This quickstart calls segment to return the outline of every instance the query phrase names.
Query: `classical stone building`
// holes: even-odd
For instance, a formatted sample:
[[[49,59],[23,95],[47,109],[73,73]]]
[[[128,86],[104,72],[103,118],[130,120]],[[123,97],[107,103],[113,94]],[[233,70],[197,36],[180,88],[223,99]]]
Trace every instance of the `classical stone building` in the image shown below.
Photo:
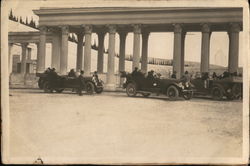
[[[139,67],[143,72],[147,72],[148,52],[148,39],[151,32],[174,32],[173,71],[177,71],[177,77],[180,78],[184,71],[184,58],[185,36],[187,32],[202,32],[201,51],[201,64],[200,68],[201,72],[209,72],[209,59],[210,37],[213,32],[228,32],[229,40],[229,57],[228,68],[229,72],[234,72],[238,70],[239,44],[239,33],[242,29],[243,13],[242,8],[173,8],[159,7],[155,8],[137,7],[95,7],[93,8],[42,8],[33,11],[39,18],[39,22],[40,32],[27,34],[32,41],[28,40],[25,42],[32,42],[37,43],[38,48],[37,65],[37,72],[42,72],[45,70],[46,42],[52,42],[52,58],[51,67],[55,67],[62,74],[66,74],[68,62],[68,37],[69,33],[75,33],[78,39],[77,50],[77,59],[76,68],[84,70],[87,75],[90,75],[91,63],[91,38],[93,33],[98,34],[98,44],[99,48],[98,52],[97,69],[98,73],[103,73],[104,36],[107,32],[109,34],[108,51],[108,65],[106,81],[107,88],[115,88],[115,82],[114,59],[115,57],[115,42],[117,33],[120,37],[119,64],[119,71],[124,71],[125,67],[125,57],[126,37],[129,32],[134,32],[133,45],[133,63],[132,68]],[[83,51],[83,37],[85,37],[85,46]],[[142,42],[142,48],[140,56],[140,42]],[[15,42],[13,39],[8,42],[11,43]]]

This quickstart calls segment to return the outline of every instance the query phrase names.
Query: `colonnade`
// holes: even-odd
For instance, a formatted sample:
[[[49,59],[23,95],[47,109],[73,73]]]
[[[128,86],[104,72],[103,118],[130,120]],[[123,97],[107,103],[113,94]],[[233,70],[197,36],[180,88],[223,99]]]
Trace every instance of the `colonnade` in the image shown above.
[[[115,54],[115,45],[116,35],[118,32],[120,40],[119,61],[119,71],[125,71],[126,40],[127,34],[132,31],[127,31],[115,25],[109,25],[103,26],[103,30],[96,30],[94,25],[85,25],[73,31],[77,36],[78,41],[77,44],[76,69],[83,69],[86,75],[90,75],[91,69],[91,43],[92,33],[96,33],[98,37],[98,50],[97,69],[98,73],[103,73],[104,53],[104,38],[106,33],[109,33],[108,46],[108,53],[107,76],[106,84],[112,86],[115,82],[114,74],[115,60],[114,62]],[[70,26],[51,27],[41,26],[40,29],[39,42],[36,43],[38,48],[37,63],[37,72],[43,72],[45,69],[46,43],[46,33],[48,32],[48,28],[52,29],[52,52],[51,67],[56,68],[58,73],[66,74],[68,70],[67,66],[68,62],[68,38],[70,31]],[[147,73],[148,55],[148,42],[150,31],[146,29],[145,30],[141,24],[137,24],[135,25],[131,25],[134,35],[133,40],[133,57],[132,68],[139,67],[143,73]],[[173,24],[174,39],[173,60],[173,69],[176,73],[178,78],[180,78],[184,72],[184,56],[186,30],[182,24]],[[240,26],[234,22],[228,27],[229,45],[229,54],[228,71],[233,72],[237,71],[238,67],[239,41],[239,36]],[[202,34],[201,47],[201,57],[200,72],[209,72],[210,46],[210,39],[212,32],[211,25],[207,24],[201,24],[200,29]],[[22,51],[21,72],[25,74],[25,65],[27,46],[28,43],[21,43]],[[11,53],[12,44],[10,42],[9,47],[10,59],[12,58]],[[85,46],[83,51],[83,39],[85,36]],[[12,67],[11,62],[13,61],[9,60],[11,73]],[[142,50],[140,50],[141,40],[142,38]]]

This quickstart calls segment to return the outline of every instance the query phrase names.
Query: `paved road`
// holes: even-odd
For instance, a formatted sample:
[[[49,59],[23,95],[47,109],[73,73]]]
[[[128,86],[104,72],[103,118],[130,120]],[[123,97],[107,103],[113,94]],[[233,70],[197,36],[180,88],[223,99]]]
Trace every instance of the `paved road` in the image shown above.
[[[10,151],[11,156],[20,157],[31,163],[40,156],[46,164],[52,160],[62,162],[62,158],[68,162],[128,162],[164,162],[187,157],[240,157],[242,148],[242,101],[215,101],[206,99],[198,98],[188,101],[183,100],[171,101],[162,96],[146,98],[140,97],[129,98],[123,93],[105,92],[100,95],[87,95],[79,96],[70,92],[66,92],[61,94],[46,94],[39,90],[20,89],[11,90],[10,103],[10,142],[11,146]]]

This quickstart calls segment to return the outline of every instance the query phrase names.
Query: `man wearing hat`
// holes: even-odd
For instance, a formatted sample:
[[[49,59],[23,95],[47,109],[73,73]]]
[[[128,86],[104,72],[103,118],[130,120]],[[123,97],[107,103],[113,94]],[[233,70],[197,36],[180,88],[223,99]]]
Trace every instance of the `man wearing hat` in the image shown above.
[[[84,71],[82,70],[81,69],[80,74],[78,78],[80,86],[79,93],[80,96],[82,96],[82,90],[84,89],[85,85],[84,75]]]

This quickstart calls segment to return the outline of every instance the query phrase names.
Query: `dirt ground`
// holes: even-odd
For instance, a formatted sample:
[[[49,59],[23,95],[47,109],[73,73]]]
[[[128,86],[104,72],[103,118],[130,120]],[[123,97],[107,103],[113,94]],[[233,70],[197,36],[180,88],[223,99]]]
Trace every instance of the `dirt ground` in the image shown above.
[[[48,94],[44,93],[40,90],[24,89],[12,89],[10,99],[10,156],[14,159],[28,163],[32,163],[39,157],[46,163],[60,162],[75,163],[134,163],[147,162],[151,163],[156,162],[161,163],[178,158],[229,157],[241,157],[242,153],[242,101],[214,101],[210,99],[200,98],[195,98],[189,101],[182,100],[174,101],[170,101],[163,96],[144,98],[140,96],[136,97],[127,97],[126,93],[118,92],[105,92],[101,94],[87,95],[79,96],[69,91],[61,94]]]

